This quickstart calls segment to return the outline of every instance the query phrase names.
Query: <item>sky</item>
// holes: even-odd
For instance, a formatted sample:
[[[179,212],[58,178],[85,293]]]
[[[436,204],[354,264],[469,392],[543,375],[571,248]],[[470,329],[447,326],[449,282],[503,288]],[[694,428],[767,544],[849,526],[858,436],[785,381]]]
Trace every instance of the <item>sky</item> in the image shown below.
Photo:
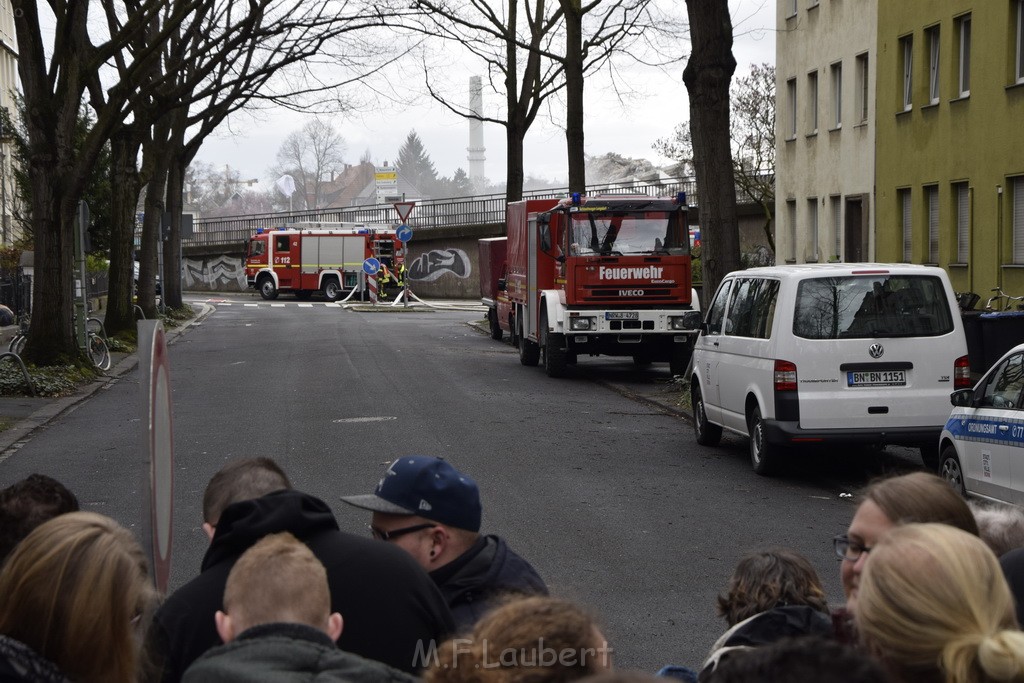
[[[596,156],[612,152],[628,157],[647,159],[659,166],[670,163],[651,147],[657,139],[670,136],[676,125],[688,118],[688,99],[682,78],[683,62],[665,72],[653,67],[632,66],[624,76],[641,91],[623,105],[600,76],[589,77],[585,89],[585,153]],[[326,118],[346,141],[345,162],[355,164],[367,151],[375,164],[392,163],[410,131],[415,130],[440,176],[451,176],[459,166],[468,172],[469,121],[444,109],[421,91],[421,87],[411,86],[402,103]],[[246,115],[236,116],[204,142],[196,159],[222,169],[227,165],[244,180],[260,180],[252,189],[270,188],[275,178],[271,170],[286,135],[301,129],[311,116],[280,109],[261,113],[258,121]],[[746,74],[751,63],[775,63],[775,0],[729,0],[735,33],[733,51],[738,66],[734,79]],[[525,175],[552,181],[568,179],[564,132],[541,112],[527,134],[524,147]],[[485,176],[492,182],[503,182],[506,162],[504,128],[494,124],[484,124],[484,141],[486,149]],[[469,62],[444,69],[449,80],[457,83],[461,74],[467,103],[469,76],[484,75]],[[497,95],[484,89],[484,113],[497,113]],[[685,44],[679,52],[689,51]]]

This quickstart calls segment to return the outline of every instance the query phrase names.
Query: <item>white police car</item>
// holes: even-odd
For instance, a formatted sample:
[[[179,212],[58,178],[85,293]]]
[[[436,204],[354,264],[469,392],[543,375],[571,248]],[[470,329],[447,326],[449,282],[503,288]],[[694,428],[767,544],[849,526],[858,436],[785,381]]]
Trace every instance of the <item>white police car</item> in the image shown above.
[[[940,437],[940,475],[962,494],[1008,503],[1024,504],[1024,343],[1008,351],[983,377],[972,389],[961,389],[950,394],[954,407]]]

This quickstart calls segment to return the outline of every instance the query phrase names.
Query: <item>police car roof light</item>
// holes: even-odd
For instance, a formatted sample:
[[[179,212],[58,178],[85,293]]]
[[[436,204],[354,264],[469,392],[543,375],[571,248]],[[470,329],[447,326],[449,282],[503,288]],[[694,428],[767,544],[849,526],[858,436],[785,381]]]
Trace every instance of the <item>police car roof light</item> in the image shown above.
[[[264,230],[261,226],[260,228],[257,228],[256,234],[262,234]]]
[[[572,204],[575,206],[579,206],[581,203],[581,193],[577,192],[571,193]]]

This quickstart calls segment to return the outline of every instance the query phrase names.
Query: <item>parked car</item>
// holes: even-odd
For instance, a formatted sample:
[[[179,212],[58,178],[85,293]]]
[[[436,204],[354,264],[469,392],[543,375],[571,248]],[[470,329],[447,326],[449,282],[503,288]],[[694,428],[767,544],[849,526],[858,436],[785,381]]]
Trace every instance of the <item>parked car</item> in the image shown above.
[[[970,386],[966,340],[954,294],[945,271],[939,268],[904,264],[860,264],[840,263],[772,266],[733,272],[725,277],[714,297],[694,347],[690,385],[696,440],[703,445],[716,445],[725,430],[750,438],[750,460],[756,473],[769,474],[788,448],[809,444],[897,444],[919,447],[926,464],[935,470],[939,463],[938,438],[947,419],[950,391]]]
[[[950,398],[953,408],[941,434],[939,474],[962,494],[1002,502],[1024,504],[1024,344],[1019,344],[1003,355],[983,376],[974,387],[953,392]]]

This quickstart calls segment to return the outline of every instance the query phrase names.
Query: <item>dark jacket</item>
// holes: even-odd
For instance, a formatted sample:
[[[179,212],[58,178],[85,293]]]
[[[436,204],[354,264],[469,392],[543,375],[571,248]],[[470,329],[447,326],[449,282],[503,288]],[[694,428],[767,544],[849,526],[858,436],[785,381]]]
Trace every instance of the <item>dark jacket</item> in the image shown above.
[[[510,549],[503,539],[494,535],[481,536],[471,548],[454,561],[430,573],[440,589],[452,612],[458,631],[468,630],[488,609],[491,598],[508,593],[547,595],[548,591],[544,582],[536,571],[527,561]]]
[[[223,510],[214,538],[203,560],[200,575],[174,592],[156,612],[151,640],[157,659],[164,661],[164,681],[179,681],[184,671],[203,652],[221,643],[215,628],[214,613],[221,608],[228,573],[240,555],[266,534],[288,531],[307,544],[326,569],[332,602],[332,611],[341,612],[345,626],[337,645],[340,649],[388,664],[403,671],[414,672],[418,668],[414,657],[436,639],[441,639],[452,631],[453,623],[443,598],[428,576],[407,553],[391,545],[339,531],[332,510],[320,499],[295,491],[279,491],[257,499],[236,503]]]
[[[0,634],[0,682],[7,683],[70,683],[54,663],[38,654],[31,648],[17,640]]]
[[[1024,548],[1017,548],[1006,553],[999,558],[1000,563],[1005,578],[1015,599],[1017,619],[1020,624],[1024,625]]]
[[[246,630],[231,642],[211,649],[198,658],[186,671],[183,679],[184,683],[303,683],[315,681],[321,683],[415,683],[417,678],[381,663],[338,649],[326,634],[305,625],[286,623],[275,623],[257,626]]]
[[[774,608],[754,615],[747,619],[736,624],[723,634],[712,647],[708,658],[704,664],[703,669],[714,669],[719,659],[726,655],[731,651],[773,644],[784,638],[808,635],[815,635],[831,639],[833,635],[833,623],[830,615],[806,605],[788,605]]]

